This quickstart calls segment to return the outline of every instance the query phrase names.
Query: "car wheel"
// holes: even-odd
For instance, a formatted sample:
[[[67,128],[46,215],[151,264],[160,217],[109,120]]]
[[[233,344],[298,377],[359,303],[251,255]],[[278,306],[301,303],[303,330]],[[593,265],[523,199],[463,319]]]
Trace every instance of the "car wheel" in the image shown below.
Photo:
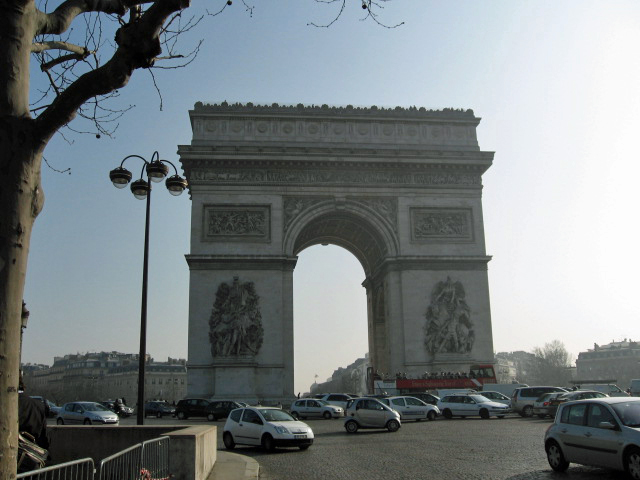
[[[569,466],[569,462],[566,461],[563,454],[561,449],[557,442],[553,441],[549,441],[546,446],[547,459],[549,464],[554,471],[562,472],[566,471]]]
[[[162,414],[161,412],[157,412],[156,415],[157,418],[162,418]]]
[[[329,411],[325,411],[323,414],[324,419],[329,420],[333,417],[332,416],[330,412]]]
[[[631,448],[625,453],[624,460],[624,467],[626,472],[628,476],[634,480],[640,480],[640,449],[636,448]]]
[[[532,417],[533,415],[533,407],[529,405],[528,405],[524,407],[522,411],[522,415],[525,417]]]
[[[389,432],[394,432],[398,431],[400,427],[400,423],[396,420],[389,420],[387,423],[386,428],[387,428]]]
[[[59,425],[64,425],[64,420],[62,418],[58,418],[56,422],[58,426]]]
[[[484,408],[480,410],[479,414],[482,419],[489,419],[490,417],[489,411],[486,409]]]
[[[430,410],[427,415],[427,418],[430,422],[431,421],[435,420],[437,415],[435,411],[434,410]]]
[[[449,419],[453,418],[452,417],[452,413],[449,409],[445,409],[443,412],[443,414],[444,418]]]
[[[91,425],[92,423],[90,419],[86,418],[83,423],[85,425]]]
[[[299,445],[299,449],[302,450],[306,450],[311,446],[309,445]]]
[[[275,443],[273,437],[269,434],[265,434],[262,438],[262,446],[265,450],[270,452],[274,450],[275,450]]]
[[[295,411],[291,413],[292,417],[296,419],[297,421],[300,418],[298,412]]]
[[[184,412],[183,413],[182,411],[177,413],[177,418],[181,420],[185,420],[187,418]]]
[[[210,421],[215,421],[216,419],[215,415],[211,413],[207,414],[207,420]]]
[[[347,432],[348,433],[356,433],[358,429],[358,425],[356,421],[355,421],[352,420],[345,423],[345,429]]]
[[[225,432],[223,435],[223,442],[227,450],[231,450],[235,448],[235,444],[236,445],[230,432]]]

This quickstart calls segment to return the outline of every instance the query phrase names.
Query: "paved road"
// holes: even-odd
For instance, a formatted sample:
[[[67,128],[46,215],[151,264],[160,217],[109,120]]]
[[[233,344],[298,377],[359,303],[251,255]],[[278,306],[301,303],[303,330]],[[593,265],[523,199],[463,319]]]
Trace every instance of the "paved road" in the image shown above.
[[[362,430],[352,435],[345,433],[342,420],[306,420],[314,431],[316,438],[313,446],[307,452],[296,449],[280,449],[273,453],[266,453],[259,448],[237,447],[234,452],[252,457],[259,462],[261,480],[437,480],[588,480],[621,480],[625,478],[624,473],[572,465],[566,475],[555,474],[548,466],[542,445],[544,433],[550,420],[526,419],[514,416],[503,419],[480,420],[474,418],[446,420],[441,418],[432,422],[405,422],[397,433],[390,433],[380,430]],[[167,418],[160,420],[149,418],[145,423],[186,424],[210,423],[199,419],[190,419],[186,422]],[[212,423],[218,427],[218,448],[223,450],[222,431],[224,420]],[[135,424],[135,417],[121,422]]]
[[[487,479],[516,480],[561,479],[570,480],[616,480],[625,478],[622,473],[573,465],[565,476],[556,474],[548,466],[542,445],[543,434],[551,421],[513,417],[500,420],[462,419],[445,420],[441,419],[431,422],[406,422],[397,433],[374,430],[361,430],[352,436],[344,431],[341,420],[308,420],[317,438],[310,450],[282,449],[270,454],[256,448],[238,447],[234,451],[255,458],[260,464],[260,480],[379,480],[417,480],[421,479],[454,480],[483,480]],[[223,448],[221,435],[219,431],[219,448]]]

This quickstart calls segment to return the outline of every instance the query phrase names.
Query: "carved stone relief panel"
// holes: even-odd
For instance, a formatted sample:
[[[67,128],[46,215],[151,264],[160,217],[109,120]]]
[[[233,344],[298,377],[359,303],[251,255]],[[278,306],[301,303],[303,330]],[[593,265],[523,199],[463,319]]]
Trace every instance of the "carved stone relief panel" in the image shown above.
[[[474,325],[471,319],[471,310],[465,301],[465,291],[461,281],[453,281],[449,276],[445,281],[441,281],[436,284],[431,293],[430,302],[425,315],[426,320],[424,341],[426,349],[433,358],[436,354],[447,353],[467,354],[472,350],[475,339]]]
[[[367,197],[349,197],[349,199],[364,205],[376,212],[388,222],[390,223],[394,231],[397,231],[397,219],[398,203],[397,198],[381,197],[383,198]]]
[[[218,287],[209,322],[209,338],[211,345],[211,353],[213,357],[252,357],[256,355],[263,343],[264,331],[262,325],[259,304],[259,297],[256,293],[253,282],[240,282],[239,277],[235,276],[232,284],[222,283]]]
[[[460,187],[472,187],[481,185],[481,174],[435,173],[421,173],[389,171],[382,170],[372,171],[367,169],[351,170],[302,169],[289,168],[285,170],[277,169],[264,169],[220,168],[213,169],[196,167],[190,170],[189,181],[192,184],[272,185],[334,185],[338,186],[359,185],[378,185]]]
[[[205,205],[203,209],[203,241],[215,241],[270,242],[270,231],[271,218],[270,206],[266,205]]]
[[[470,208],[459,209],[439,208],[410,208],[411,226],[411,241],[415,243],[447,241],[470,242],[474,241],[472,211]]]
[[[294,219],[309,208],[321,202],[329,200],[334,197],[317,197],[305,196],[303,197],[283,197],[284,223],[284,230],[287,230]]]

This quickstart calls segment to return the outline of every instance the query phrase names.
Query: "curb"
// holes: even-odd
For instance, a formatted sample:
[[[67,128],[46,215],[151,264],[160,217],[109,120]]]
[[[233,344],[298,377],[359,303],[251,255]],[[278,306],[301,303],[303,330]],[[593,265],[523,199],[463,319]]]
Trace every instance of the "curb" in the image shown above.
[[[257,461],[250,457],[238,454],[218,450],[216,462],[206,480],[257,480],[259,477],[259,465]]]

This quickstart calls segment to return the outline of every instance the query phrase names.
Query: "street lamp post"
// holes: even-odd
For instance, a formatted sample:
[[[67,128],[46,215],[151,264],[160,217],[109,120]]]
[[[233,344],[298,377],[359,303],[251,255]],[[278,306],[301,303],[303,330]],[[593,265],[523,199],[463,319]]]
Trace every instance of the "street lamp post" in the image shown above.
[[[123,167],[125,161],[131,158],[137,158],[144,162],[141,173],[141,178],[133,182],[130,187],[134,197],[141,200],[146,198],[145,237],[144,244],[141,313],[139,362],[138,383],[137,414],[137,425],[144,425],[144,391],[146,348],[147,313],[148,258],[151,190],[151,182],[160,182],[167,176],[169,169],[166,164],[173,166],[175,174],[167,178],[165,184],[170,193],[175,196],[180,195],[187,186],[186,180],[178,175],[175,165],[167,160],[161,160],[156,150],[149,161],[138,155],[130,155],[124,158],[118,168],[111,170],[109,175],[112,182],[117,188],[124,188],[131,180],[132,176],[131,172]],[[142,175],[146,172],[147,180],[142,179]]]

